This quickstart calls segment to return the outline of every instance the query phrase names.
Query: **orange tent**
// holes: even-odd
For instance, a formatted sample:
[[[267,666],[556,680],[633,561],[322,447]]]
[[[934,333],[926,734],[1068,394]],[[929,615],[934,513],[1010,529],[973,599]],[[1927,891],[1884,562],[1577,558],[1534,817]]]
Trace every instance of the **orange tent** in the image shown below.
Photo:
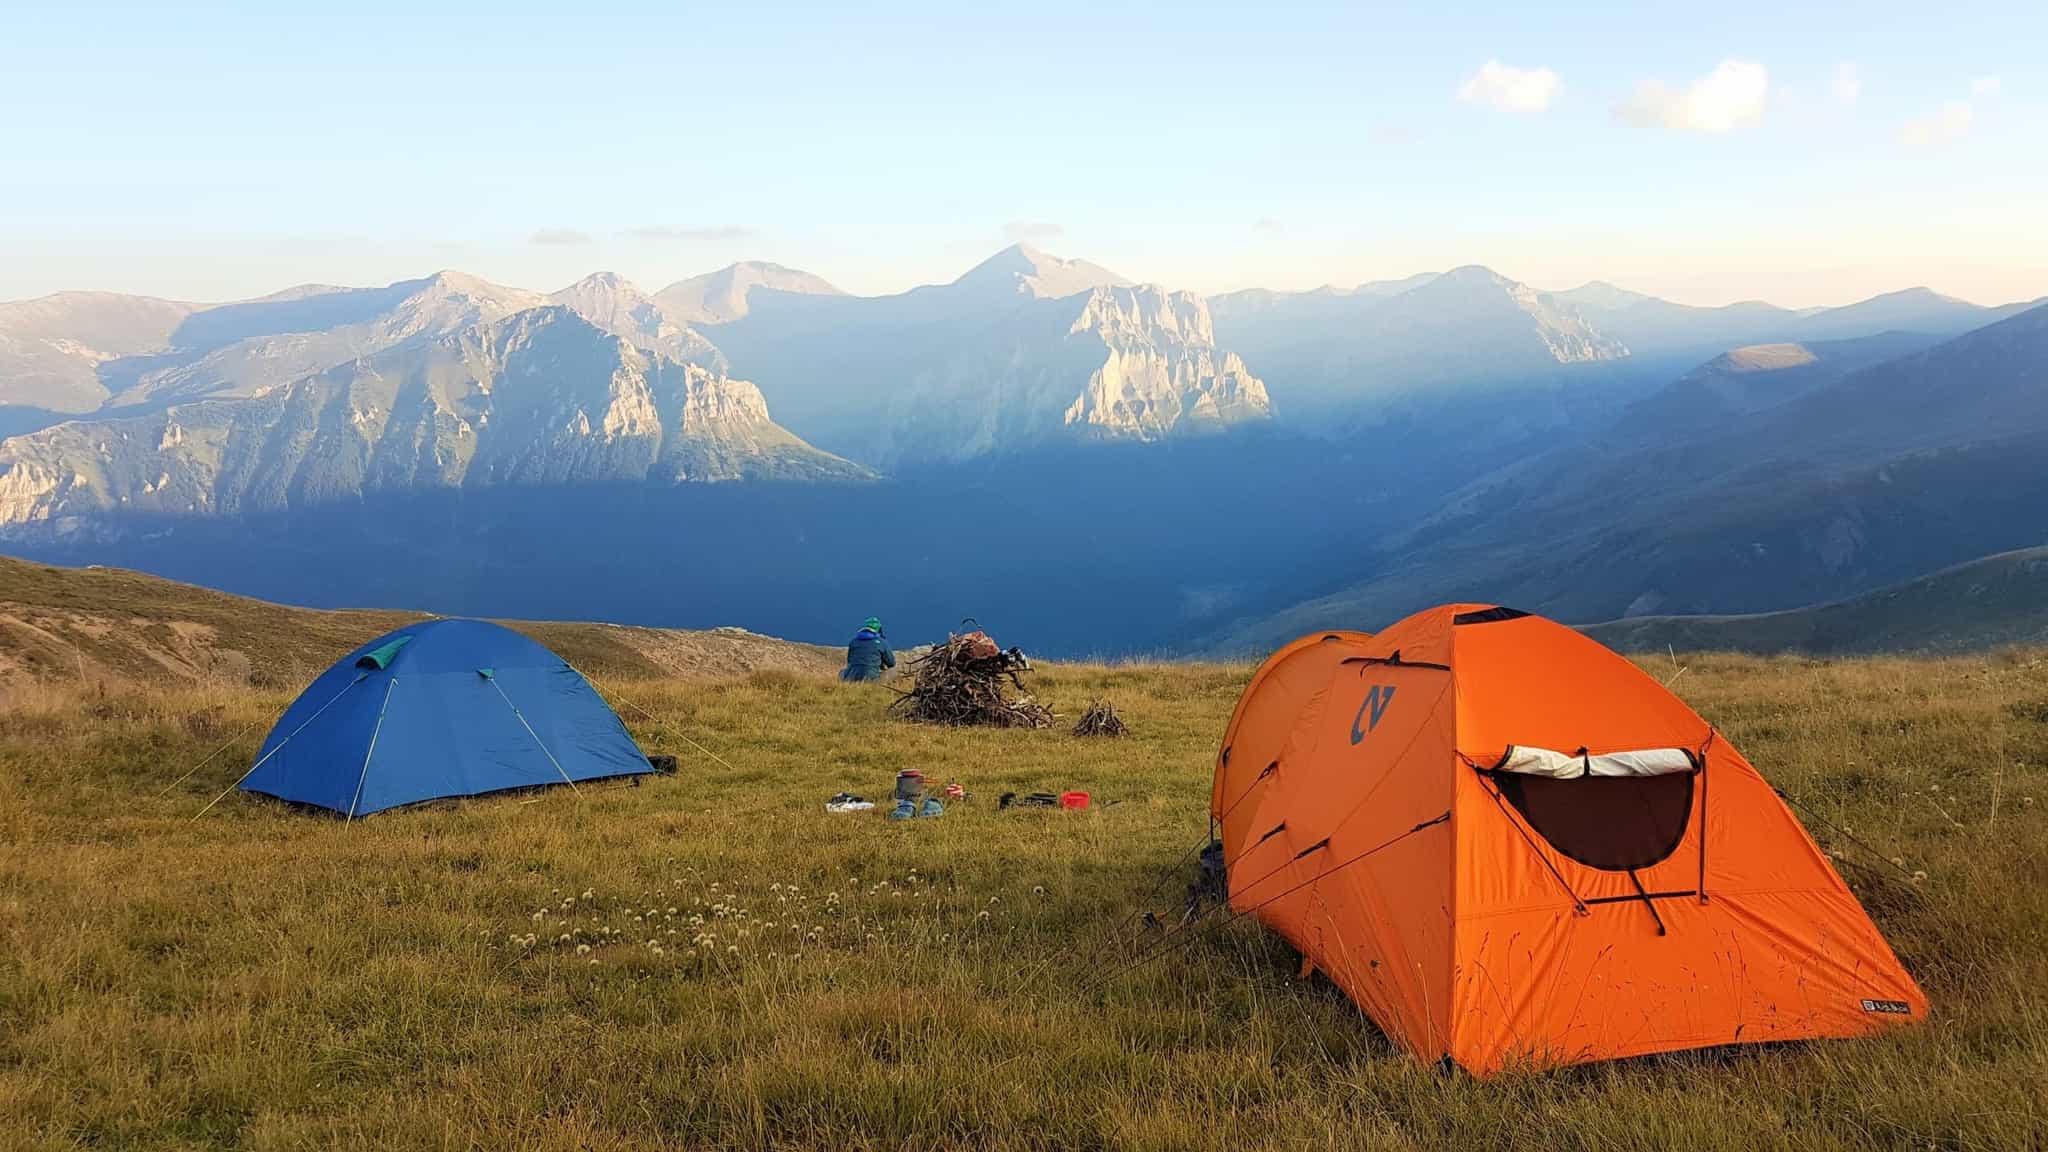
[[[1309,697],[1327,684],[1340,659],[1362,653],[1371,636],[1362,632],[1332,631],[1306,635],[1277,650],[1259,666],[1240,698],[1225,733],[1212,788],[1211,814],[1220,824],[1225,859],[1237,854],[1248,821],[1233,818],[1239,813],[1238,800],[1249,800],[1254,785],[1276,768],[1279,752]]]
[[[1232,910],[1257,917],[1290,940],[1412,1055],[1486,1074],[1511,1064],[1562,1064],[1725,1044],[1859,1035],[1926,1016],[1926,1000],[1853,896],[1772,788],[1727,740],[1648,674],[1579,632],[1529,614],[1485,605],[1450,605],[1421,612],[1376,635],[1318,633],[1289,645],[1262,666],[1239,705],[1219,756],[1211,811],[1220,828]]]

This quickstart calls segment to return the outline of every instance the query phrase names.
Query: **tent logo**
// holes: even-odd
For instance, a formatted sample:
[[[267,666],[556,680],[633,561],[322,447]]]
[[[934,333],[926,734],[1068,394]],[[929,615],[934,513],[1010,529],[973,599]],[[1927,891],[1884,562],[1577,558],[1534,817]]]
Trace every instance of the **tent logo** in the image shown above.
[[[1376,727],[1395,694],[1396,688],[1391,685],[1373,685],[1355,716],[1350,735],[1352,745],[1362,743],[1368,733]]]
[[[1896,1014],[1910,1014],[1911,1008],[1907,1002],[1892,1000],[1864,999],[1860,1001],[1862,1010],[1867,1013]]]

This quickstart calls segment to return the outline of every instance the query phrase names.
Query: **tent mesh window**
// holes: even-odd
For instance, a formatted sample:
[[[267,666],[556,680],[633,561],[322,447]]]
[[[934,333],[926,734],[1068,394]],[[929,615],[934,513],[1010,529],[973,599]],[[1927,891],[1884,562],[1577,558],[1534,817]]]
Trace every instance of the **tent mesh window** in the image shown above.
[[[1633,777],[1585,776],[1567,779],[1499,772],[1489,774],[1507,800],[1540,836],[1563,855],[1586,866],[1609,871],[1626,871],[1650,867],[1674,854],[1691,820],[1694,773]]]

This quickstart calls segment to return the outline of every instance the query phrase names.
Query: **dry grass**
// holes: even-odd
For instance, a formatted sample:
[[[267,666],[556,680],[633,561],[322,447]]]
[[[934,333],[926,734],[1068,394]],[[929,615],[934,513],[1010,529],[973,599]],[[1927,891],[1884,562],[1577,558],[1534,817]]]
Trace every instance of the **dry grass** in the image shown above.
[[[294,690],[351,648],[372,637],[426,617],[417,612],[313,610],[259,601],[121,569],[56,567],[0,556],[0,711],[12,706],[14,694],[32,682],[66,681],[87,686],[130,679]],[[839,667],[839,651],[731,630],[691,631],[590,623],[509,621],[508,625],[539,640],[592,675],[701,677],[759,670],[826,671]]]
[[[1298,982],[1285,945],[1247,924],[1087,994],[1084,954],[1202,834],[1212,751],[1246,667],[1054,668],[1033,676],[1040,698],[1068,713],[1109,694],[1132,721],[1128,739],[1078,742],[1062,731],[958,730],[887,721],[888,690],[775,672],[725,684],[643,681],[621,687],[732,763],[726,769],[628,711],[645,747],[683,755],[679,777],[393,811],[350,826],[237,795],[199,823],[187,819],[245,764],[262,728],[185,786],[156,795],[180,770],[286,701],[283,692],[231,688],[95,693],[42,684],[0,715],[0,1144],[61,1147],[934,1148],[1430,1147],[2039,1148],[2048,1126],[2048,660],[2008,656],[1935,662],[1695,658],[1676,684],[1784,787],[1926,878],[1919,886],[1854,870],[1849,877],[1934,1001],[1931,1024],[1878,1039],[1687,1055],[1482,1082],[1413,1065],[1323,981]],[[821,802],[841,788],[883,796],[896,769],[913,766],[977,794],[936,821],[825,815]],[[993,810],[999,792],[1087,788],[1098,805],[1083,813]]]

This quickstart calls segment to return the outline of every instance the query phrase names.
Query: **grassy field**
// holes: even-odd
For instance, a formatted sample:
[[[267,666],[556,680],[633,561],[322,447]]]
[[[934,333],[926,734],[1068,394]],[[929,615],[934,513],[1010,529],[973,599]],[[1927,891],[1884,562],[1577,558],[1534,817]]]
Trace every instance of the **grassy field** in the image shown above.
[[[1087,954],[1128,911],[1174,908],[1180,878],[1148,903],[1147,891],[1203,833],[1210,758],[1248,667],[1192,665],[1049,669],[1033,687],[1068,716],[1101,693],[1129,716],[1132,738],[1097,742],[1050,732],[943,731],[889,721],[886,690],[775,671],[719,683],[634,677],[604,685],[662,719],[624,711],[645,748],[683,756],[678,777],[404,809],[347,825],[238,793],[197,822],[190,817],[237,775],[287,691],[246,686],[148,688],[43,682],[0,714],[0,1147],[928,1148],[2029,1148],[2048,1137],[2048,657],[2008,654],[1974,660],[1829,662],[1694,656],[1675,684],[1783,787],[1899,865],[1899,871],[1814,822],[1823,844],[1875,867],[1844,870],[1935,1004],[1930,1025],[1878,1039],[1682,1055],[1483,1081],[1414,1065],[1322,979],[1298,980],[1289,948],[1251,923],[1232,926],[1168,961],[1087,988],[1115,958]],[[827,816],[821,802],[840,788],[880,797],[907,765],[973,790],[941,819],[898,825],[872,814]],[[1089,788],[1099,804],[1085,813],[995,811],[1002,790]],[[179,773],[252,724],[217,762],[159,796]]]

